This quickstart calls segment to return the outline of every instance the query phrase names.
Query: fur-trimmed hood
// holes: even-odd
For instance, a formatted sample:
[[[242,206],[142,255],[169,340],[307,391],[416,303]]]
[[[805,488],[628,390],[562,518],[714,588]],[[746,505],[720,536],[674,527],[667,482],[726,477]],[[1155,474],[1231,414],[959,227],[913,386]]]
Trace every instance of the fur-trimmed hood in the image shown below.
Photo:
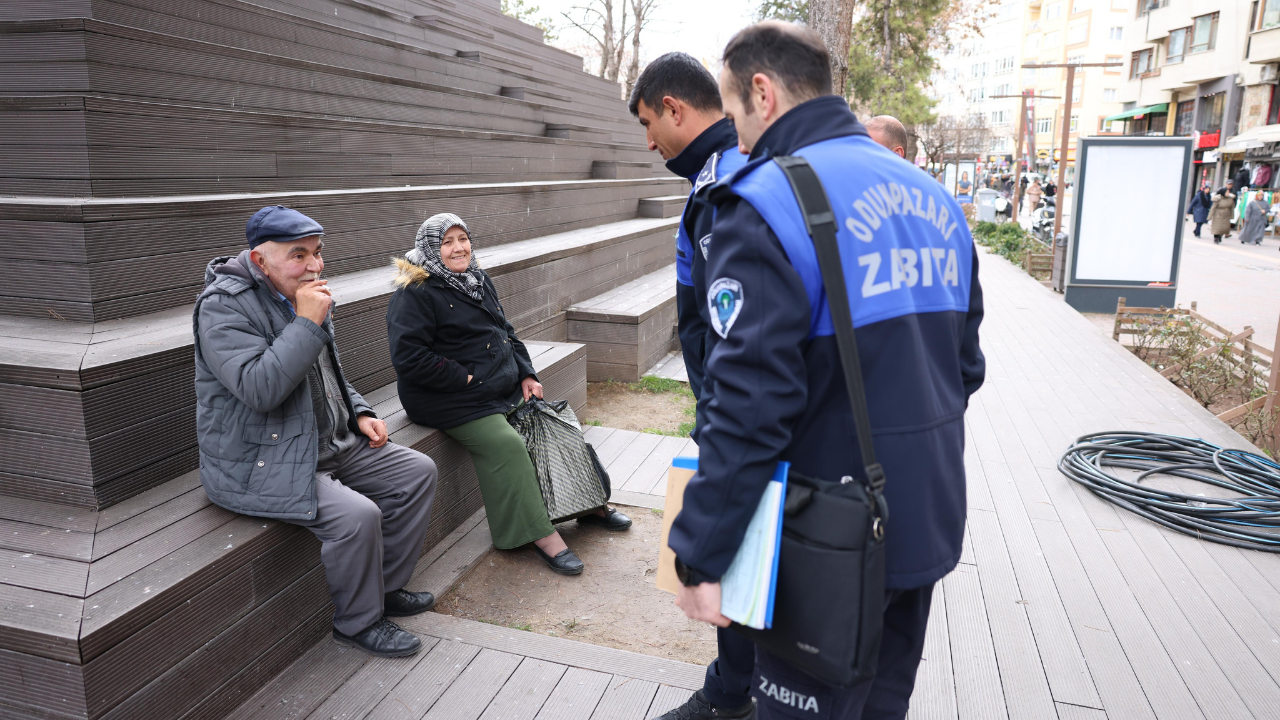
[[[424,268],[413,263],[403,258],[394,258],[394,265],[397,269],[397,273],[392,282],[398,287],[405,287],[422,284],[430,275]]]

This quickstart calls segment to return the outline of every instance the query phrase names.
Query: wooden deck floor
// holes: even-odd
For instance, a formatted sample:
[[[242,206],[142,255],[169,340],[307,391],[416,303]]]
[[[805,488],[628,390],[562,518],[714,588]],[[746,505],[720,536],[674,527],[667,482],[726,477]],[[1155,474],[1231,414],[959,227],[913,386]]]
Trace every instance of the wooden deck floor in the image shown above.
[[[1095,430],[1131,429],[1174,433],[1247,449],[1246,442],[1029,277],[997,258],[984,256],[982,269],[987,311],[982,336],[988,363],[988,382],[972,400],[968,414],[969,531],[961,564],[936,590],[929,633],[910,714],[913,720],[1204,718],[1272,718],[1280,709],[1280,557],[1196,541],[1112,508],[1057,473],[1056,459],[1075,437]],[[531,718],[652,717],[701,684],[701,668],[428,613],[408,624],[433,646],[417,658],[384,662],[337,649],[325,641],[244,707],[239,717],[278,717]],[[660,505],[669,457],[697,451],[687,440],[596,428],[588,436],[606,458],[619,502]],[[482,545],[484,523],[478,522],[466,537]]]

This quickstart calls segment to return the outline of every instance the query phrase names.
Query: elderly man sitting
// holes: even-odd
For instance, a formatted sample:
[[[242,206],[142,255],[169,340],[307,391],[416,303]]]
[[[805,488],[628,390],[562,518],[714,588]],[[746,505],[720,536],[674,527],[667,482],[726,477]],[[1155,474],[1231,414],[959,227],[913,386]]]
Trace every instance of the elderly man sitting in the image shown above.
[[[248,251],[210,261],[194,314],[197,410],[202,482],[212,502],[235,512],[277,519],[306,527],[320,539],[322,559],[335,611],[333,639],[379,656],[396,657],[417,653],[421,641],[386,618],[424,613],[435,604],[431,593],[403,590],[413,572],[427,530],[437,474],[433,460],[414,450],[388,443],[386,425],[343,377],[330,316],[333,302],[322,273],[322,226],[309,217],[281,205],[260,209],[247,224]]]

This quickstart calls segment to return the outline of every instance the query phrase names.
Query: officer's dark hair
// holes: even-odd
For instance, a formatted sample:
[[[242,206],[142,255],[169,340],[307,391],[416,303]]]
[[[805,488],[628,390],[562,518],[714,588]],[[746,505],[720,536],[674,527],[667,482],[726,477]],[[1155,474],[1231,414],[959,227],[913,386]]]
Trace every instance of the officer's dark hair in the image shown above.
[[[722,108],[718,85],[711,73],[696,59],[684,52],[669,52],[651,61],[640,75],[633,89],[628,106],[632,115],[638,117],[639,102],[643,101],[656,115],[660,116],[664,113],[663,98],[670,95],[701,112],[720,112]]]
[[[832,77],[828,50],[818,34],[810,28],[778,21],[765,21],[748,27],[736,34],[726,46],[723,57],[724,66],[729,72],[732,85],[736,88],[748,114],[752,112],[750,79],[757,73],[765,74],[779,84],[792,100],[798,103],[831,93]]]

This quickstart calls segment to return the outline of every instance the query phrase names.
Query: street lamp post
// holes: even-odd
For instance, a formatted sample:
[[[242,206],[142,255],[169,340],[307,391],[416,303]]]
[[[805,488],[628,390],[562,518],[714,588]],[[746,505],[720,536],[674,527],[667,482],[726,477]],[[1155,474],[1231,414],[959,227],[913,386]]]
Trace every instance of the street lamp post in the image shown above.
[[[1020,191],[1021,167],[1021,159],[1023,155],[1025,138],[1030,129],[1027,125],[1027,104],[1029,99],[1060,99],[1056,96],[1046,95],[1034,95],[1034,91],[1025,91],[1018,95],[994,95],[989,97],[994,99],[1011,98],[1017,97],[1021,99],[1019,118],[1019,131],[1016,146],[1014,167],[1015,171],[1013,188],[1015,195],[1015,216],[1017,212],[1017,201]]]
[[[1057,175],[1057,185],[1059,194],[1064,192],[1065,167],[1068,159],[1068,148],[1070,129],[1070,114],[1073,98],[1075,69],[1085,67],[1121,67],[1124,63],[1032,63],[1021,65],[1025,69],[1063,68],[1067,70],[1065,98],[1061,138],[1061,155]],[[1054,251],[1056,255],[1056,239],[1060,231],[1064,207],[1059,206],[1055,210],[1054,237]]]

